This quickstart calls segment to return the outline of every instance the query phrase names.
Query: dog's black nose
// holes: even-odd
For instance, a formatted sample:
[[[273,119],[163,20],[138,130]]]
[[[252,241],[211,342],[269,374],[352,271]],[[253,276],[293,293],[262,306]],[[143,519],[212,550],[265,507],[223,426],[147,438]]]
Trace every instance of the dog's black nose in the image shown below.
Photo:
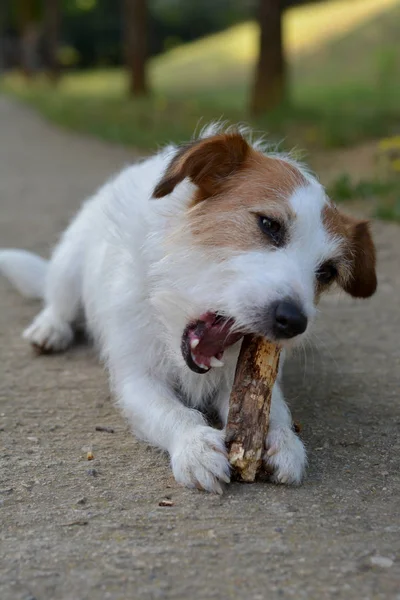
[[[289,339],[301,334],[306,330],[308,321],[307,318],[299,307],[291,301],[281,301],[276,304],[274,308],[273,323],[273,332],[276,338],[280,339],[284,338]]]

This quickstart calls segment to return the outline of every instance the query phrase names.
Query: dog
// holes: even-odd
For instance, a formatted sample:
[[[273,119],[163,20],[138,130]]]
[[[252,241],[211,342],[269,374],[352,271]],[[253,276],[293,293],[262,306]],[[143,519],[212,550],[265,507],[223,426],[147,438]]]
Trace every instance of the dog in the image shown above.
[[[111,389],[137,437],[168,452],[176,482],[220,494],[224,483],[231,479],[224,441],[224,429],[211,428],[204,414],[210,409],[216,412],[224,425],[227,419],[229,398],[243,334],[259,334],[279,344],[284,352],[303,341],[314,319],[319,298],[335,283],[354,298],[368,298],[377,289],[375,250],[368,222],[343,215],[327,197],[324,188],[307,169],[284,154],[269,153],[262,140],[253,141],[248,130],[212,124],[186,145],[168,146],[152,157],[125,169],[86,201],[61,238],[49,262],[22,250],[5,250],[0,253],[0,269],[25,296],[44,298],[44,307],[22,336],[42,352],[62,352],[73,342],[75,327],[82,319],[108,368]],[[275,483],[299,484],[306,467],[306,449],[292,428],[292,418],[281,391],[281,372],[273,389],[269,430],[265,444],[264,464]]]

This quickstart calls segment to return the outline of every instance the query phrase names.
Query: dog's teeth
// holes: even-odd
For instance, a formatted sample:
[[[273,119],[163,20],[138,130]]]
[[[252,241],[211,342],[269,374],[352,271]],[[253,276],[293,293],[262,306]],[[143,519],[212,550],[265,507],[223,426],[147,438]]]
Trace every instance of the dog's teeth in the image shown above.
[[[195,338],[191,340],[190,345],[191,349],[195,350],[194,349],[198,346],[200,340],[197,338]]]
[[[225,364],[214,356],[212,358],[211,356],[210,363],[211,367],[223,367],[224,365]]]
[[[193,354],[194,353],[191,353],[191,357],[194,363],[199,367],[204,370],[208,371],[210,368],[210,366],[198,362]]]

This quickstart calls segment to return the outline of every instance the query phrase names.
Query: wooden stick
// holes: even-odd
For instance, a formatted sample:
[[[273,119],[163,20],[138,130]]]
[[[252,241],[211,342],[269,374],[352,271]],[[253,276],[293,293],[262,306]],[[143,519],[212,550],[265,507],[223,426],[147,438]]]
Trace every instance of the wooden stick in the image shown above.
[[[230,398],[230,403],[226,433],[226,441],[228,449],[228,456],[235,479],[246,482],[254,482],[259,472],[262,468],[262,459],[265,448],[265,441],[268,429],[272,389],[278,373],[280,349],[263,338],[249,335],[244,337],[237,365],[234,382]]]

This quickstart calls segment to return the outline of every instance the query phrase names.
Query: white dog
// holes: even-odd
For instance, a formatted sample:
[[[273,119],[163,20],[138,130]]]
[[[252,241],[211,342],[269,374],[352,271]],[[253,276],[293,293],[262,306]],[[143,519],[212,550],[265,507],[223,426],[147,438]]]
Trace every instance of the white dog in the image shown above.
[[[197,139],[181,147],[170,146],[148,160],[127,168],[86,202],[61,239],[49,263],[25,251],[7,250],[0,253],[0,268],[25,295],[44,297],[44,307],[23,336],[44,352],[65,350],[72,343],[77,322],[84,317],[87,330],[97,343],[109,369],[112,388],[136,435],[169,452],[175,479],[183,485],[220,493],[230,474],[224,443],[224,431],[209,426],[203,413],[210,407],[219,413],[222,423],[226,422],[230,391],[242,336],[247,332],[261,334],[287,348],[303,338],[315,315],[318,298],[335,281],[353,297],[369,297],[376,289],[375,252],[367,223],[342,215],[328,199],[322,186],[298,164],[284,156],[267,153],[260,142],[251,142],[246,131],[211,125]],[[292,429],[291,417],[277,382],[273,391],[270,427],[266,441],[265,462],[273,480],[279,483],[300,483],[306,463],[305,448]]]

